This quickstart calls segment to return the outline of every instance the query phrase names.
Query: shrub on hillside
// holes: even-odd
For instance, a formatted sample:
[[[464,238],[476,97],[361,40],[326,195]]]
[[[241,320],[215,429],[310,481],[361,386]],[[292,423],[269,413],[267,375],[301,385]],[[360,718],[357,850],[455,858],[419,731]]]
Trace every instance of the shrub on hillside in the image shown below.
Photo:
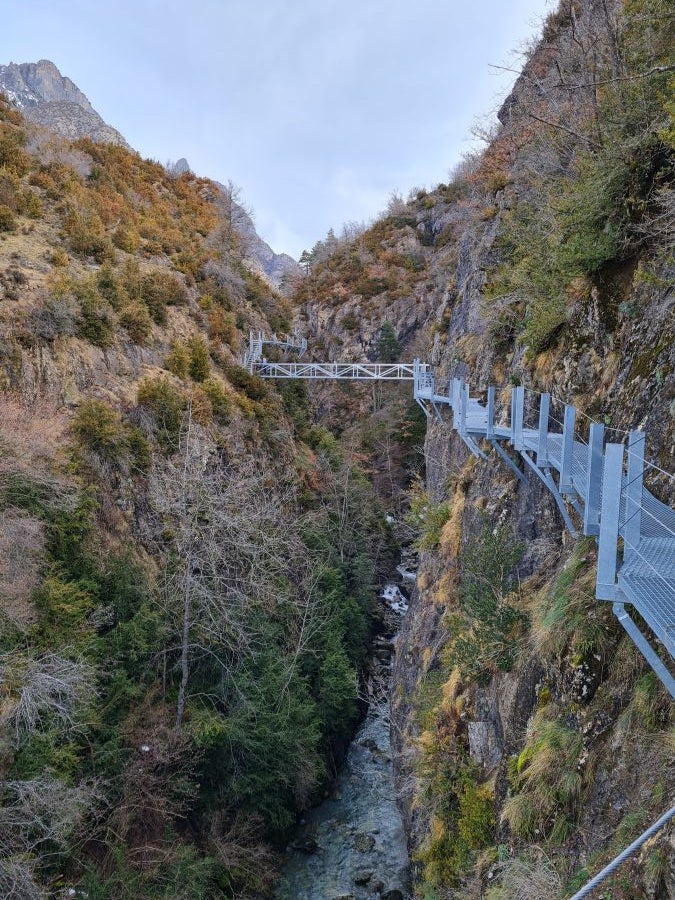
[[[114,250],[111,243],[108,239],[102,221],[97,214],[85,209],[71,208],[64,220],[64,233],[70,249],[81,256],[92,256],[96,262],[101,263],[114,258]]]
[[[111,460],[117,456],[121,427],[121,421],[119,415],[106,404],[101,401],[90,400],[83,404],[76,413],[73,422],[73,431],[84,446],[93,451],[103,458]]]
[[[256,401],[260,401],[264,399],[268,396],[268,390],[263,379],[256,375],[252,375],[248,370],[241,366],[235,364],[225,365],[226,375],[231,384],[239,390],[243,391],[249,399]]]
[[[231,419],[233,405],[231,400],[220,381],[214,378],[210,378],[205,380],[202,387],[204,392],[211,402],[214,417],[219,424],[224,425],[229,423]]]
[[[139,385],[137,395],[138,403],[151,417],[153,431],[159,443],[165,451],[172,451],[177,447],[186,407],[186,399],[184,394],[174,386],[168,378],[159,377],[154,379],[145,379]]]
[[[228,344],[232,350],[236,351],[238,344],[239,336],[233,314],[224,310],[219,306],[209,312],[208,318],[209,336],[212,341]]]
[[[10,208],[6,205],[0,205],[0,232],[12,232],[16,230],[17,224],[14,214]]]
[[[145,471],[150,463],[150,451],[147,439],[137,427],[124,422],[119,414],[103,401],[91,400],[84,403],[78,410],[74,418],[72,428],[82,447],[94,453],[101,459],[116,466],[131,462],[136,468]]]
[[[87,280],[73,284],[73,292],[79,303],[79,315],[77,319],[77,332],[78,336],[97,346],[105,348],[112,343],[114,334],[114,320],[109,304],[101,297],[93,280]]]
[[[187,302],[187,292],[185,286],[179,278],[170,272],[161,270],[154,270],[143,275],[140,282],[140,298],[147,307],[152,318],[157,324],[165,324],[167,320],[166,306],[182,305]]]
[[[208,348],[202,338],[198,335],[194,335],[187,341],[187,347],[189,354],[189,365],[188,370],[191,377],[198,382],[203,382],[208,376],[210,368],[210,361]]]
[[[115,247],[129,254],[135,254],[139,249],[141,242],[140,237],[136,231],[123,225],[119,225],[113,233],[112,242]]]
[[[42,308],[32,311],[29,321],[29,329],[37,337],[47,341],[53,341],[60,336],[73,336],[76,331],[76,310],[72,301],[64,297],[54,297],[47,300]]]
[[[184,342],[180,341],[173,341],[171,345],[170,351],[165,361],[164,367],[173,374],[182,379],[187,378],[190,365],[190,353]]]
[[[0,166],[15,173],[20,177],[27,173],[29,165],[29,159],[23,148],[26,142],[26,136],[24,131],[7,122],[0,122]]]
[[[14,212],[19,211],[20,200],[21,196],[21,182],[16,174],[8,170],[4,170],[0,169],[0,205],[7,206]]]
[[[99,293],[111,306],[114,310],[118,311],[129,302],[129,297],[121,281],[109,263],[105,263],[100,269],[96,278],[96,285]]]
[[[516,596],[513,592],[512,572],[522,555],[522,548],[503,527],[493,530],[487,523],[481,534],[465,543],[461,556],[462,566],[459,596],[461,607],[467,618],[463,626],[458,620],[453,631],[451,654],[453,662],[459,666],[464,676],[479,682],[485,681],[497,670],[510,671],[516,661],[519,650],[519,640],[528,617],[518,606]]]
[[[399,359],[402,348],[393,326],[390,321],[385,321],[381,327],[376,346],[377,358],[384,362],[393,362]]]
[[[125,329],[130,339],[137,344],[145,344],[152,330],[152,320],[146,307],[139,303],[129,303],[121,312],[119,318],[120,323]]]

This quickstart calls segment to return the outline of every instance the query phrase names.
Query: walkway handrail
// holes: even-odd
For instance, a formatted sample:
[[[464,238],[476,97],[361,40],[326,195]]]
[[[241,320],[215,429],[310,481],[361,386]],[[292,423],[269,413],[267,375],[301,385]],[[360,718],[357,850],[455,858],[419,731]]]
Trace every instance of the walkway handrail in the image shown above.
[[[274,332],[269,338],[261,330],[256,333],[251,330],[249,336],[249,345],[244,355],[244,365],[252,372],[256,365],[263,360],[263,346],[272,346],[284,352],[293,352],[302,357],[307,349],[307,339],[301,336],[296,328],[292,334],[284,334],[278,335]]]
[[[253,372],[263,378],[278,379],[344,380],[416,380],[416,363],[382,363],[316,362],[272,362],[262,361],[255,364]]]
[[[575,537],[581,533],[598,537],[597,599],[612,602],[614,614],[671,695],[675,698],[675,678],[639,626],[628,613],[626,604],[633,606],[658,642],[675,658],[675,511],[661,502],[644,487],[644,432],[630,431],[627,444],[604,443],[605,427],[591,422],[587,443],[576,433],[577,409],[565,403],[562,419],[551,417],[551,396],[547,393],[538,394],[539,408],[525,411],[526,389],[520,384],[511,389],[510,420],[508,425],[495,422],[496,387],[488,388],[486,405],[472,397],[464,378],[450,378],[447,393],[439,392],[431,367],[417,359],[410,363],[330,362],[268,362],[261,356],[264,343],[295,350],[306,345],[296,334],[292,342],[251,333],[246,361],[251,371],[266,379],[413,380],[413,396],[427,416],[445,422],[440,410],[445,406],[452,410],[452,426],[473,455],[486,459],[481,443],[485,441],[522,482],[534,474],[551,494],[568,531]],[[515,457],[503,448],[508,445],[517,453]]]
[[[451,378],[447,394],[437,392],[434,375],[428,365],[415,359],[413,363],[267,363],[262,357],[263,335],[252,335],[245,361],[261,378],[345,379],[352,380],[412,380],[414,398],[428,417],[444,422],[440,409],[445,405],[452,410],[452,426],[474,456],[487,457],[476,441],[486,441],[520,480],[525,481],[531,472],[548,488],[571,535],[579,534],[571,515],[577,512],[582,533],[598,537],[596,599],[613,602],[613,613],[668,691],[675,699],[675,678],[625,607],[632,604],[662,646],[675,658],[675,511],[661,502],[644,487],[644,471],[649,467],[672,479],[672,475],[644,460],[645,432],[629,431],[627,444],[604,443],[605,426],[591,421],[587,443],[574,432],[578,410],[564,403],[563,421],[551,419],[551,395],[540,393],[536,428],[526,426],[524,386],[512,388],[509,426],[495,423],[496,387],[488,387],[486,406],[473,398],[463,378]],[[675,815],[673,806],[569,900],[582,900]],[[526,468],[523,472],[501,443],[511,444]],[[552,420],[561,430],[551,429]]]

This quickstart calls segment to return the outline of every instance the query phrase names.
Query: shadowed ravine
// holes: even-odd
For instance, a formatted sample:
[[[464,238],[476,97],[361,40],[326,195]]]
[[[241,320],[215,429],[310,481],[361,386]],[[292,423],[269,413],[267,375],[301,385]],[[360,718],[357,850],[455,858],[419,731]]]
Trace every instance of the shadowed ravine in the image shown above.
[[[408,856],[401,818],[396,804],[389,719],[389,695],[393,653],[400,620],[408,607],[397,585],[388,584],[381,593],[386,633],[375,639],[366,684],[369,700],[368,713],[356,733],[330,798],[308,813],[289,849],[288,859],[275,894],[276,900],[365,900],[369,898],[400,900],[408,897]]]

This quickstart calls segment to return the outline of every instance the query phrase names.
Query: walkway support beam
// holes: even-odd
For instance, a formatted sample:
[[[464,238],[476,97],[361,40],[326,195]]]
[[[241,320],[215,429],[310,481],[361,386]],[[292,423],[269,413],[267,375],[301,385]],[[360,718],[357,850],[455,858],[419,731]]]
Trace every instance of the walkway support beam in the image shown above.
[[[606,446],[602,487],[602,501],[598,553],[596,595],[598,599],[612,601],[617,599],[616,575],[617,571],[617,550],[620,522],[620,507],[623,476],[624,450],[623,444],[610,444]]]
[[[584,535],[599,535],[602,478],[603,466],[604,425],[599,423],[593,423],[590,427],[588,451],[586,465],[587,469],[586,492],[586,500],[584,512]]]

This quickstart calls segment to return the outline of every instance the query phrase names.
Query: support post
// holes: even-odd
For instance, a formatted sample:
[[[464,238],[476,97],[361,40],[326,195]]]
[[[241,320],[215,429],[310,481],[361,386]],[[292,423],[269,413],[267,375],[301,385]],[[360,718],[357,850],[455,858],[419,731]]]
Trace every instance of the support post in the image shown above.
[[[418,358],[414,358],[413,363],[413,388],[414,400],[419,403],[420,397],[420,362]]]
[[[487,393],[487,414],[486,437],[488,441],[492,441],[494,438],[494,413],[496,388],[493,386],[489,386]]]
[[[623,477],[624,448],[623,444],[610,444],[605,449],[602,489],[602,500],[598,546],[596,597],[601,600],[617,600],[616,574],[617,570],[617,555],[620,519],[620,501]]]
[[[574,490],[572,475],[572,471],[574,451],[574,434],[576,418],[576,408],[566,404],[564,413],[561,458],[561,467],[559,483],[561,493],[566,494],[572,494]]]
[[[512,389],[511,408],[511,441],[515,449],[519,451],[523,449],[524,444],[523,439],[524,405],[524,386],[517,386]]]
[[[675,700],[675,680],[666,666],[637,625],[630,616],[623,602],[615,601],[613,605],[613,611],[624,629],[629,635],[637,648],[671,695]]]
[[[540,396],[537,451],[537,455],[536,459],[538,467],[543,468],[548,467],[548,428],[550,408],[550,395],[543,392]]]
[[[459,432],[462,437],[466,434],[466,422],[469,388],[463,381],[462,383],[460,398],[460,409]]]
[[[603,464],[604,425],[599,423],[593,423],[590,428],[587,464],[587,481],[584,502],[584,535],[599,535],[601,491]]]
[[[624,555],[627,557],[640,547],[641,532],[642,502],[645,444],[645,434],[641,431],[633,431],[629,433],[628,444],[627,480],[625,492],[625,525],[623,530],[624,542]]]
[[[460,415],[460,400],[463,390],[464,379],[455,377],[452,382],[452,401],[453,423],[453,427],[455,430],[459,430]]]

